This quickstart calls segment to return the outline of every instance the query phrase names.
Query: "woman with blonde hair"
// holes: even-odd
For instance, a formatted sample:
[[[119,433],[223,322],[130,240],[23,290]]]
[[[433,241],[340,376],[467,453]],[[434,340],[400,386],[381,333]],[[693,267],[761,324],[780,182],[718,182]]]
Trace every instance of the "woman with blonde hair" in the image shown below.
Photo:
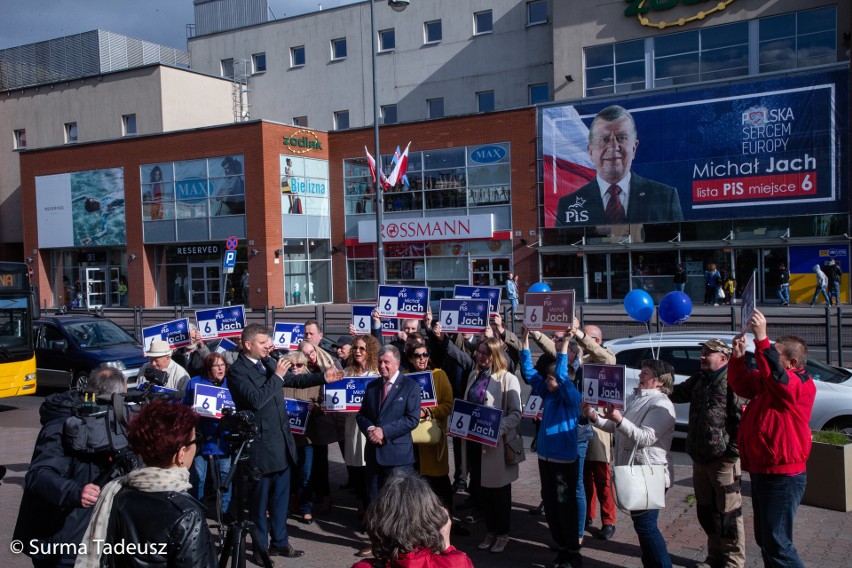
[[[503,553],[509,539],[511,508],[511,483],[519,477],[519,466],[507,464],[505,457],[506,437],[517,438],[521,415],[520,386],[517,377],[508,371],[509,364],[499,339],[493,337],[479,341],[473,358],[457,347],[442,331],[440,323],[435,323],[433,330],[434,337],[450,359],[454,360],[468,376],[464,399],[473,403],[502,409],[503,413],[496,448],[464,441],[462,455],[464,468],[471,473],[469,490],[474,506],[480,506],[484,512],[487,531],[486,537],[478,546],[479,550],[489,550],[493,553]]]

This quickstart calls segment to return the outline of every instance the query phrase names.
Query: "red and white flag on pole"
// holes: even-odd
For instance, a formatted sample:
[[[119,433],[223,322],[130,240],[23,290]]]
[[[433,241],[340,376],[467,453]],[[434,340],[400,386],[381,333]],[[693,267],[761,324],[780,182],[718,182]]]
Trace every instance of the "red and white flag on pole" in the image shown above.
[[[375,160],[365,145],[365,151],[371,175],[371,178],[374,185],[376,182],[376,164]],[[388,187],[388,180],[384,173],[379,169],[380,182],[382,186],[385,191]]]
[[[390,187],[395,187],[397,183],[406,173],[407,169],[408,155],[410,145],[410,141],[402,154],[396,162],[396,164],[387,181]]]

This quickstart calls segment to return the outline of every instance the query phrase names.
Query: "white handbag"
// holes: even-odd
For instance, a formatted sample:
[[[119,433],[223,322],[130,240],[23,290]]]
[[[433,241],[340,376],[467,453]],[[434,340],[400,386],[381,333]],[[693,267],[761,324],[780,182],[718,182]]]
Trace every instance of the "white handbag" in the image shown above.
[[[665,487],[666,465],[647,465],[648,457],[645,448],[642,448],[645,464],[634,463],[636,453],[638,446],[638,441],[632,450],[628,464],[613,467],[612,486],[618,507],[626,512],[659,509],[665,507]]]

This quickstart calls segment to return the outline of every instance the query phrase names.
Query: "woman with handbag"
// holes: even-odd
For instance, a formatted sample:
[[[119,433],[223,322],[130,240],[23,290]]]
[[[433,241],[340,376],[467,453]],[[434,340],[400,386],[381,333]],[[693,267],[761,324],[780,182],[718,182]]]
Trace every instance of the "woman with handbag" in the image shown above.
[[[489,550],[493,553],[503,553],[509,539],[511,508],[511,483],[519,477],[518,463],[523,459],[523,443],[519,430],[521,416],[520,385],[516,376],[508,372],[508,360],[503,352],[500,340],[494,337],[479,342],[474,354],[475,360],[454,345],[442,331],[440,323],[436,323],[433,330],[435,338],[446,351],[447,356],[458,364],[468,376],[465,392],[466,400],[473,403],[503,409],[503,414],[498,435],[498,444],[494,448],[467,441],[463,442],[462,456],[464,469],[470,472],[470,482],[469,491],[472,498],[484,511],[487,533],[485,539],[478,546],[478,550]]]
[[[524,375],[528,378],[533,394],[542,398],[543,415],[537,437],[538,462],[545,516],[558,549],[557,557],[551,565],[560,568],[578,567],[582,565],[579,540],[575,538],[580,516],[576,495],[579,476],[578,443],[578,432],[577,428],[580,411],[581,396],[568,374],[569,341],[563,340],[555,362],[547,367],[547,377],[543,378],[533,367],[529,347],[529,330],[522,326],[522,350],[520,354],[520,361]]]
[[[669,454],[675,427],[675,410],[667,395],[672,392],[674,369],[670,364],[660,360],[644,360],[639,377],[639,386],[634,393],[627,398],[624,415],[607,402],[604,408],[604,417],[599,416],[596,410],[584,403],[583,410],[597,428],[615,433],[615,479],[619,473],[617,466],[627,465],[635,459],[635,463],[652,466],[663,465],[661,485],[668,489],[673,478],[672,463]],[[660,503],[657,507],[630,511],[642,552],[643,567],[670,568],[672,564],[664,539],[657,526]],[[620,505],[628,495],[619,496],[616,490],[616,499]],[[640,481],[645,485],[642,475],[635,475]],[[647,471],[647,468],[635,468],[639,471]],[[648,478],[648,483],[655,481]]]

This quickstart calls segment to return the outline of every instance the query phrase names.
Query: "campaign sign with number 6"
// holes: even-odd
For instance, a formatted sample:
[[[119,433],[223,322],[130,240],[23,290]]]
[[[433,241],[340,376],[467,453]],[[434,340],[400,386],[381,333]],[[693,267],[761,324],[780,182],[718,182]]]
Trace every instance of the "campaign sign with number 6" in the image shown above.
[[[372,331],[372,313],[376,306],[370,305],[352,305],[352,323],[355,328],[357,334],[369,335]],[[389,318],[380,318],[381,324],[381,335],[385,337],[396,337],[399,328],[398,324],[400,320]]]
[[[489,304],[488,300],[454,299],[441,299],[440,304],[440,323],[444,332],[472,333],[481,333],[488,324]]]
[[[476,404],[459,399],[455,399],[449,427],[448,435],[492,447],[498,446],[499,431],[503,413],[501,409]]]
[[[244,307],[241,305],[202,310],[197,310],[195,313],[198,330],[204,340],[219,337],[236,337],[240,336],[245,325]]]
[[[182,319],[174,320],[157,325],[148,327],[142,329],[143,339],[143,344],[146,351],[150,349],[151,342],[155,339],[161,339],[167,341],[172,348],[177,348],[185,346],[191,343],[189,332],[189,323],[187,317]]]
[[[340,381],[336,382],[331,385],[325,385],[324,390],[323,409],[329,412],[354,412],[360,409],[368,383],[376,379],[376,377],[345,377]]]
[[[193,408],[201,415],[218,419],[222,417],[222,409],[227,406],[232,408],[236,407],[231,397],[230,391],[226,388],[217,387],[212,385],[196,384],[194,389]]]
[[[524,303],[525,308],[524,321],[525,326],[531,330],[540,330],[561,331],[574,324],[574,290],[555,292],[538,292],[525,294]]]
[[[381,317],[408,319],[424,319],[429,301],[429,287],[421,287],[382,285],[378,290],[378,302],[376,306]]]
[[[499,314],[499,310],[501,298],[502,287],[497,287],[475,286],[455,285],[454,288],[453,298],[458,299],[487,299],[489,302],[490,315],[493,316]]]
[[[542,397],[532,394],[530,394],[524,407],[522,413],[523,417],[540,419],[543,414],[543,401]]]
[[[281,322],[276,322],[274,327],[273,336],[273,344],[276,349],[297,349],[304,337],[304,324]]]
[[[626,398],[625,379],[625,365],[590,364],[583,365],[584,382],[583,387],[583,400],[593,406],[600,406],[606,403],[611,403],[615,409],[624,411]]]

